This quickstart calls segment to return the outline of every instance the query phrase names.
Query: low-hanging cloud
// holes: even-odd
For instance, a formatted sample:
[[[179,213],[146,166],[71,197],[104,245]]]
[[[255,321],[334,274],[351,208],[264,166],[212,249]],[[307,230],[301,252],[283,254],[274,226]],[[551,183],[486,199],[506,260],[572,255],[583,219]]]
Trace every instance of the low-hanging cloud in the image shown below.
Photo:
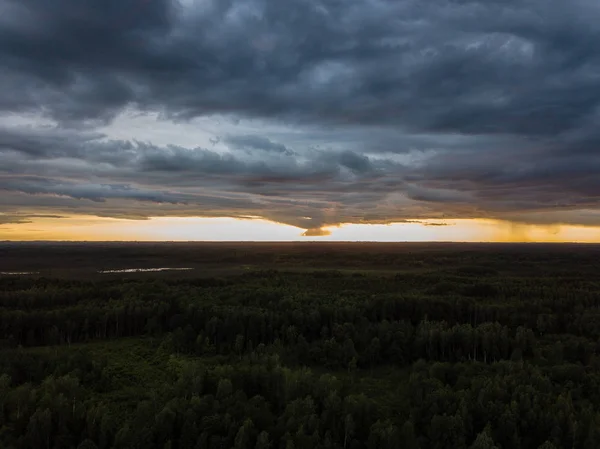
[[[311,228],[309,229],[308,229],[302,233],[302,236],[307,237],[318,237],[331,235],[331,231],[321,228]]]

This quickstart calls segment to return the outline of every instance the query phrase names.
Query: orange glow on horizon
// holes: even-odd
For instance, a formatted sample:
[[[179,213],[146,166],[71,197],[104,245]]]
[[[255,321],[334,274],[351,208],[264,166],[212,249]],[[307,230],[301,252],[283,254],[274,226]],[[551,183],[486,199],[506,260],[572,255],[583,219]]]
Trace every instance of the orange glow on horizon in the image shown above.
[[[0,225],[0,240],[24,241],[41,240],[104,241],[312,241],[437,241],[496,242],[600,242],[600,227],[589,227],[566,225],[555,225],[545,226],[518,224],[494,220],[466,219],[439,221],[445,226],[434,226],[416,223],[372,224],[344,224],[324,228],[319,232],[313,231],[303,236],[306,230],[261,219],[159,217],[146,220],[130,220],[82,216],[73,216],[62,218],[36,218],[30,223]]]

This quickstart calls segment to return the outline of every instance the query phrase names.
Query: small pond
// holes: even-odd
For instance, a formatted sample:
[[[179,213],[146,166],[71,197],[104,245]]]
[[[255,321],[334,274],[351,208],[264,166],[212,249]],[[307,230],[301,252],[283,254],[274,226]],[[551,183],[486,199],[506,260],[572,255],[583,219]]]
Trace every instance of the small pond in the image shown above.
[[[194,268],[181,268],[165,267],[160,268],[129,268],[125,269],[107,270],[101,270],[98,272],[104,274],[115,273],[128,273],[151,272],[174,271],[188,271]]]

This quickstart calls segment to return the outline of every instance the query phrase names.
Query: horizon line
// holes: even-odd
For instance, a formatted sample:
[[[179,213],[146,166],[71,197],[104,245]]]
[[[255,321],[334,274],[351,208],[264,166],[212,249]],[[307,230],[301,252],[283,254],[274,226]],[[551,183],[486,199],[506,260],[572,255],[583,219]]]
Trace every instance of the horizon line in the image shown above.
[[[197,243],[226,244],[242,244],[246,243],[261,244],[343,244],[355,243],[392,244],[479,244],[502,245],[522,245],[520,244],[533,245],[541,244],[548,245],[563,245],[568,244],[585,245],[600,245],[600,242],[572,241],[513,241],[509,242],[503,241],[470,241],[466,240],[462,241],[456,240],[457,241],[413,240],[383,241],[371,240],[357,240],[337,241],[325,240],[321,241],[315,240],[275,240],[271,241],[265,240],[160,240],[0,240],[0,244],[5,243],[71,243],[75,244],[80,243],[95,244],[118,243],[124,244],[129,243],[151,244],[162,243],[182,244]]]

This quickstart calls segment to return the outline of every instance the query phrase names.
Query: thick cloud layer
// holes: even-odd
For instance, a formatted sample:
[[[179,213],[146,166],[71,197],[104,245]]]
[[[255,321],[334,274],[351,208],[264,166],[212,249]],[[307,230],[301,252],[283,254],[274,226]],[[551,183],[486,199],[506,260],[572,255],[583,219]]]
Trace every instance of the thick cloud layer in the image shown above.
[[[0,161],[0,222],[23,222],[33,214],[86,214],[134,218],[162,215],[201,216],[259,216],[301,227],[310,235],[322,235],[324,225],[450,218],[495,218],[543,224],[566,223],[600,226],[600,107],[599,5],[593,0],[579,0],[551,7],[544,1],[372,0],[367,1],[245,0],[0,0]],[[159,143],[135,133],[121,140],[110,136],[127,113],[158,114],[155,128],[170,121],[192,123],[201,116],[209,120],[211,140],[194,146]]]

